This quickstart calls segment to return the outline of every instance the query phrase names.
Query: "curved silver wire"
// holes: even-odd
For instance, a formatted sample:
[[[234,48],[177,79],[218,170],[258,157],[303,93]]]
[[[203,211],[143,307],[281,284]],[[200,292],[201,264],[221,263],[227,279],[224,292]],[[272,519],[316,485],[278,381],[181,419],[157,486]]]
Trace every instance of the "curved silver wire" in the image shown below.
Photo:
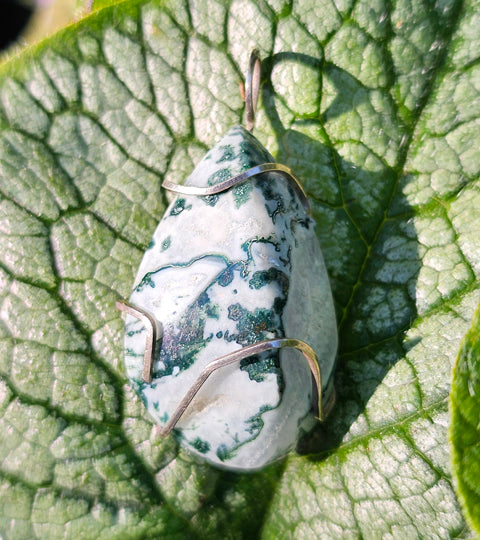
[[[221,368],[232,364],[266,351],[291,347],[300,351],[306,359],[311,370],[317,391],[318,401],[315,405],[318,411],[318,419],[323,421],[322,396],[322,390],[321,373],[316,355],[312,348],[307,344],[300,340],[289,338],[280,338],[271,340],[261,341],[252,345],[245,346],[243,348],[218,358],[209,363],[194,382],[181,401],[164,427],[160,427],[158,431],[161,436],[166,436],[171,432],[200,389],[212,373]]]
[[[159,435],[166,436],[171,432],[181,417],[210,375],[219,369],[261,353],[271,350],[278,350],[289,347],[299,350],[306,359],[312,374],[317,396],[314,405],[317,418],[322,421],[326,413],[332,408],[334,399],[334,392],[329,391],[327,396],[328,400],[325,406],[322,401],[322,378],[318,359],[313,349],[306,342],[293,338],[279,338],[261,341],[215,359],[206,366],[184,396],[164,427],[159,427]],[[142,375],[145,382],[150,383],[152,379],[152,371],[155,353],[156,333],[156,321],[154,317],[142,309],[125,301],[117,301],[116,305],[118,309],[140,319],[146,327],[147,334]]]
[[[142,309],[132,305],[125,301],[121,300],[116,302],[116,307],[121,311],[131,315],[141,320],[145,327],[146,331],[146,342],[142,375],[143,380],[147,383],[151,383],[152,379],[152,372],[155,353],[155,348],[157,339],[157,320],[150,314]]]
[[[245,86],[245,126],[248,131],[252,131],[254,126],[255,116],[257,105],[260,86],[261,70],[261,59],[260,61],[258,50],[254,49],[251,53],[249,61],[249,66],[246,77]]]
[[[217,194],[226,191],[232,187],[242,183],[252,177],[263,173],[270,172],[278,173],[288,180],[297,193],[305,210],[311,215],[310,205],[305,192],[301,184],[289,168],[281,164],[275,163],[265,163],[251,168],[233,177],[212,186],[204,187],[190,186],[180,185],[166,180],[162,183],[162,187],[173,192],[186,195],[203,196],[207,196]]]

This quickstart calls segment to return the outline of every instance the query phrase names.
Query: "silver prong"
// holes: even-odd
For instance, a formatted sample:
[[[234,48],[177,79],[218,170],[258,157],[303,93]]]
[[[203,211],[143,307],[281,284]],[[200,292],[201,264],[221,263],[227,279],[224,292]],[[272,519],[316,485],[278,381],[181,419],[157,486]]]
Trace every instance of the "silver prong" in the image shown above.
[[[334,401],[334,391],[328,390],[325,397],[327,401],[323,404],[322,383],[321,372],[317,356],[312,348],[306,342],[292,338],[278,338],[276,339],[262,341],[242,348],[215,359],[206,366],[187,392],[164,427],[159,427],[158,431],[160,435],[165,436],[171,432],[192,401],[211,374],[219,369],[258,354],[271,350],[278,350],[289,347],[299,350],[307,360],[317,392],[317,400],[314,404],[314,409],[317,413],[317,418],[322,421],[332,408]],[[142,376],[144,381],[149,384],[152,380],[152,372],[157,336],[157,321],[149,312],[120,299],[116,304],[116,308],[141,320],[146,328],[147,333]]]
[[[240,174],[212,186],[205,187],[187,186],[181,185],[165,180],[162,185],[163,188],[173,192],[186,195],[201,196],[207,196],[217,194],[226,191],[232,187],[242,183],[254,176],[264,173],[273,172],[281,175],[290,182],[291,186],[294,188],[298,195],[306,212],[310,215],[311,209],[305,192],[299,181],[293,174],[289,168],[281,164],[275,163],[265,163],[249,169]]]
[[[157,329],[158,325],[156,319],[151,314],[136,306],[134,306],[123,300],[116,301],[116,307],[120,310],[141,320],[145,327],[147,332],[146,339],[146,343],[144,355],[144,361],[142,373],[143,380],[147,383],[151,383],[152,379],[152,372],[155,353],[155,348],[157,339]]]
[[[310,346],[304,342],[300,340],[288,338],[279,338],[277,339],[263,341],[243,347],[243,348],[218,358],[209,363],[204,369],[185,395],[165,426],[158,430],[160,435],[165,436],[170,433],[207,379],[214,371],[260,353],[271,350],[291,347],[301,351],[307,361],[317,388],[318,398],[318,403],[315,403],[318,413],[318,420],[324,420],[322,400],[322,384],[320,368],[316,354]]]

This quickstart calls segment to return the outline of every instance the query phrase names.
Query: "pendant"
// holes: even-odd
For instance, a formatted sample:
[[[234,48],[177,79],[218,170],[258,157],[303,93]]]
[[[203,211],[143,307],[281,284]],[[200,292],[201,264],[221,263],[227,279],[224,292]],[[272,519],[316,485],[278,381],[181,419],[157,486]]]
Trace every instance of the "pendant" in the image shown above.
[[[287,167],[278,164],[248,129],[238,126],[232,128],[203,158],[183,186],[164,181],[163,187],[177,194],[159,224],[141,262],[129,301],[116,303],[125,314],[125,364],[128,377],[164,436],[172,433],[186,449],[216,466],[236,470],[254,470],[282,457],[294,447],[300,435],[312,427],[314,415],[322,420],[334,404],[333,371],[337,348],[337,332],[331,290],[306,196],[300,184]],[[254,51],[246,84],[247,127],[252,128],[260,79],[260,61]]]

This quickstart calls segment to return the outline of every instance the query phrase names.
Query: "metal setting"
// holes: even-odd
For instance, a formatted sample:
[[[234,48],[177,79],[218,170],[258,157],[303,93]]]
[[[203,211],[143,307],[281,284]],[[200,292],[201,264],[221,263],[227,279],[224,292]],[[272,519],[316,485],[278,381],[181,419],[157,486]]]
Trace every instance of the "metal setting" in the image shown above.
[[[318,408],[318,419],[322,421],[323,417],[321,379],[320,369],[316,355],[312,348],[304,342],[299,340],[288,338],[281,338],[277,339],[262,341],[245,347],[214,360],[207,365],[183,398],[165,426],[158,429],[160,436],[166,436],[171,432],[200,389],[212,373],[219,369],[260,353],[275,349],[280,349],[290,347],[297,349],[303,354],[307,361],[313,376],[318,395],[318,403],[314,403]]]
[[[161,336],[161,331],[157,333],[158,325],[156,319],[150,314],[142,309],[132,305],[125,301],[120,300],[116,302],[116,307],[120,310],[141,320],[145,327],[147,333],[146,338],[146,343],[144,355],[144,361],[142,375],[143,380],[147,383],[151,383],[152,379],[152,372],[155,353],[156,342]]]
[[[333,409],[336,402],[336,393],[334,385],[334,378],[330,377],[322,396],[322,406],[321,411],[322,415],[321,419],[317,414],[316,417],[321,421],[325,420],[330,414]]]
[[[305,191],[300,183],[289,168],[281,164],[275,163],[266,163],[253,167],[247,170],[242,173],[217,184],[212,186],[206,187],[186,186],[177,184],[166,180],[163,182],[162,187],[170,191],[184,195],[207,196],[217,194],[225,191],[236,185],[243,183],[248,179],[263,173],[270,172],[277,173],[287,179],[298,194],[304,208],[311,215],[311,209]]]
[[[249,67],[246,78],[245,85],[245,126],[247,130],[252,131],[254,126],[255,116],[259,92],[260,87],[261,67],[261,62],[257,51],[256,49],[252,51],[249,61]]]
[[[316,396],[314,407],[318,420],[322,420],[332,407],[334,400],[334,394],[330,390],[325,394],[328,399],[326,403],[322,404],[322,384],[321,373],[317,357],[313,349],[303,341],[291,338],[278,338],[258,342],[218,358],[209,363],[200,374],[181,401],[167,423],[163,428],[159,427],[159,435],[166,436],[171,432],[200,389],[211,374],[221,368],[264,352],[277,349],[292,348],[299,350],[306,359],[312,374]],[[155,347],[157,339],[157,322],[154,317],[142,309],[123,301],[117,301],[116,305],[118,309],[131,315],[141,320],[145,326],[147,332],[142,375],[143,379],[146,383],[152,383],[152,372],[155,355]]]

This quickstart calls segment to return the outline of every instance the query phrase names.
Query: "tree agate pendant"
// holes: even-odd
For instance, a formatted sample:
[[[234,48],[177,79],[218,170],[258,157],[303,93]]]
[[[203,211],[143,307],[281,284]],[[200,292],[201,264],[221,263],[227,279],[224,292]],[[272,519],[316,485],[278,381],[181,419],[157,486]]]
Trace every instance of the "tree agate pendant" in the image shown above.
[[[311,217],[301,191],[281,165],[276,166],[267,150],[243,127],[233,127],[201,161],[166,211],[141,262],[129,302],[118,305],[126,312],[125,359],[127,374],[150,414],[166,432],[171,430],[184,447],[215,465],[238,470],[257,469],[283,456],[294,447],[300,434],[312,425],[312,401],[318,414],[329,407],[333,399],[332,376],[337,346],[335,315],[328,278]]]

